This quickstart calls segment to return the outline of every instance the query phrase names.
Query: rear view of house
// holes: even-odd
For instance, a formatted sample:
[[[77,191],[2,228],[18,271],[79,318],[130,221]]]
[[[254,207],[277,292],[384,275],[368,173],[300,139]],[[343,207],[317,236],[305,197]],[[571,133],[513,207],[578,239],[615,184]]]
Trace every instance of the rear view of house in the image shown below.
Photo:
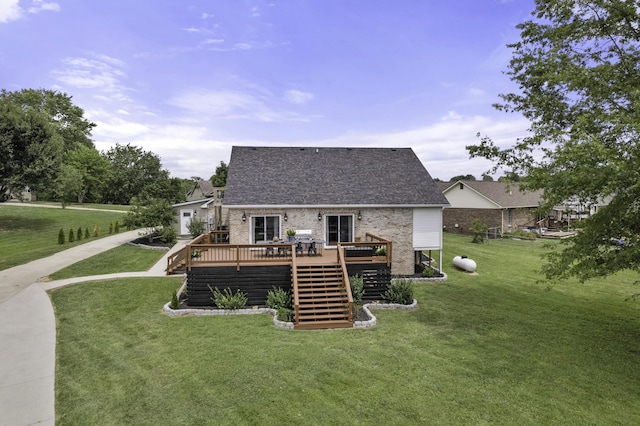
[[[437,251],[440,264],[434,268],[442,270],[442,210],[448,203],[411,148],[349,148],[233,147],[223,199],[219,207],[219,226],[193,241],[181,252],[169,258],[167,272],[185,271],[187,276],[188,305],[199,306],[211,305],[211,288],[220,286],[247,293],[250,305],[264,304],[267,292],[276,286],[291,291],[293,298],[295,328],[349,327],[353,325],[351,308],[353,303],[348,276],[358,275],[364,278],[365,299],[380,300],[394,275],[411,275],[425,268],[425,252]],[[200,207],[214,206],[200,200]]]

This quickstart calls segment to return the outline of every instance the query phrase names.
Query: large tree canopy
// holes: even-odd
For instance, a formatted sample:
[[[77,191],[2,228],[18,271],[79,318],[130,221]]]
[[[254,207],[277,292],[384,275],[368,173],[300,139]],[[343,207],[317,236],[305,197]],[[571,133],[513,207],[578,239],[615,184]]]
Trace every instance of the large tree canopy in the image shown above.
[[[495,106],[500,110],[521,114],[531,121],[530,135],[508,147],[497,147],[489,137],[483,137],[478,145],[467,147],[472,157],[483,157],[494,161],[495,172],[499,167],[528,178],[521,186],[527,189],[543,189],[547,207],[572,200],[589,205],[605,199],[610,202],[586,221],[583,230],[565,246],[561,253],[550,256],[544,270],[548,278],[578,277],[582,280],[610,274],[625,269],[640,271],[640,67],[640,2],[628,0],[537,0],[533,18],[519,25],[521,40],[508,46],[514,51],[506,74],[519,85],[519,92],[500,95],[504,103]],[[612,245],[613,240],[623,243]]]
[[[19,91],[10,92],[5,90],[0,91],[0,98],[5,99],[24,110],[34,110],[46,114],[58,134],[62,137],[66,151],[75,150],[78,146],[95,147],[91,138],[91,131],[96,125],[84,118],[84,110],[72,103],[72,97],[60,92],[43,89],[23,89]]]
[[[161,198],[171,202],[179,202],[184,200],[180,180],[176,178],[170,178],[167,170],[162,169],[160,157],[154,153],[129,144],[125,145],[118,144],[102,155],[110,164],[110,171],[109,176],[105,183],[103,199],[107,202],[117,204],[129,204],[134,197],[144,203],[154,199]]]
[[[4,194],[7,189],[14,190],[19,193],[27,186],[36,189],[47,184],[55,177],[61,161],[63,150],[64,142],[51,123],[47,114],[32,108],[23,108],[0,95],[0,194]]]

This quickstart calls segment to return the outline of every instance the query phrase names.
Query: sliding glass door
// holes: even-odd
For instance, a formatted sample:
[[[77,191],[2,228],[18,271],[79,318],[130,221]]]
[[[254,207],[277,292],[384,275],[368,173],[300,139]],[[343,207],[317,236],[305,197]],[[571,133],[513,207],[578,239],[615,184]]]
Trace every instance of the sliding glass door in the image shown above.
[[[354,229],[353,227],[354,219],[353,215],[325,215],[325,238],[328,246],[336,246],[338,242],[343,243],[353,241]]]
[[[272,241],[276,237],[280,238],[280,216],[252,216],[251,221],[251,227],[252,243],[257,243],[267,241]]]

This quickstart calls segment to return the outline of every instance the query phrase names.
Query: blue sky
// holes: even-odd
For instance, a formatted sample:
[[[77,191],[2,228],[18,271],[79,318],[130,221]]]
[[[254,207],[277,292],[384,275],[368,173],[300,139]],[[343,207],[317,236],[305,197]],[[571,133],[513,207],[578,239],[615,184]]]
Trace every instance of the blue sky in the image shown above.
[[[232,145],[392,147],[412,147],[433,177],[446,180],[455,175],[471,173],[478,177],[491,166],[485,159],[470,160],[464,146],[477,142],[478,131],[505,145],[526,134],[527,122],[519,116],[496,111],[491,105],[499,100],[498,95],[516,89],[504,73],[510,57],[506,44],[520,38],[515,26],[530,17],[534,0],[462,0],[440,1],[416,0],[127,0],[94,1],[82,0],[0,0],[0,87],[11,91],[26,88],[56,89],[72,96],[75,104],[85,109],[85,116],[97,124],[92,136],[99,151],[105,151],[117,143],[137,145],[160,156],[164,167],[177,177],[210,177],[221,160],[228,162]]]

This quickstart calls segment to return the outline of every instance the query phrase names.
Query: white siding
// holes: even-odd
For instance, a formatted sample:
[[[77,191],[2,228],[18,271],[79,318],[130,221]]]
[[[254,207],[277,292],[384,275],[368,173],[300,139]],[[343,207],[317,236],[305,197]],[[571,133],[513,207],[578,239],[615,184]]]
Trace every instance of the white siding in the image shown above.
[[[499,208],[499,206],[463,183],[461,190],[460,184],[456,184],[447,191],[444,194],[451,206],[451,208],[467,208],[490,209],[494,209]]]
[[[442,208],[417,208],[413,210],[413,249],[417,251],[422,250],[433,250],[442,248]]]

